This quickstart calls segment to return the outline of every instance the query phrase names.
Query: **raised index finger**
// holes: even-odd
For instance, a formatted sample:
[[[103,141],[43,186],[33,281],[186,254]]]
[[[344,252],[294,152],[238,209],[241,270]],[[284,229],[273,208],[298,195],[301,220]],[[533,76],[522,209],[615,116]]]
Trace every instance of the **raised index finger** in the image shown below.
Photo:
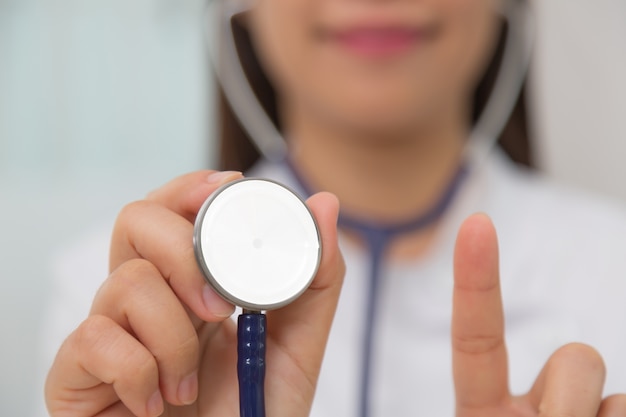
[[[507,354],[504,339],[504,318],[499,279],[497,238],[493,225],[488,217],[478,213],[468,218],[460,228],[457,239],[454,258],[454,285],[452,327],[453,372],[455,385],[457,414],[465,410],[472,410],[499,405],[509,397],[508,382]]]

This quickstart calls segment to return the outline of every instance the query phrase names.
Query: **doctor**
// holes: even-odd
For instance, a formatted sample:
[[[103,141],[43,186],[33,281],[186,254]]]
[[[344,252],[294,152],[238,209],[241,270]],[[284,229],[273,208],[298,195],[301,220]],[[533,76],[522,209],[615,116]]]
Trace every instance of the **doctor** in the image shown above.
[[[561,191],[521,171],[496,150],[481,167],[467,166],[467,140],[472,129],[473,93],[485,73],[499,34],[499,3],[495,0],[357,1],[259,0],[235,24],[249,32],[255,52],[276,96],[276,110],[282,134],[288,138],[288,163],[261,161],[251,171],[307,191],[326,190],[310,197],[308,204],[320,226],[323,245],[322,265],[310,288],[292,304],[268,315],[266,402],[269,416],[341,415],[361,417],[395,415],[516,416],[626,416],[626,395],[605,396],[605,380],[613,390],[624,390],[624,307],[619,294],[625,284],[609,281],[611,268],[621,267],[617,248],[626,225],[623,215]],[[95,296],[89,315],[62,344],[46,381],[46,402],[52,417],[125,416],[236,416],[237,402],[233,308],[207,287],[193,257],[192,223],[203,201],[219,186],[242,177],[237,171],[206,171],[178,178],[122,210],[112,234],[109,275]],[[515,251],[500,268],[496,233],[492,221],[478,210],[490,213],[504,232],[505,243],[516,242]],[[507,353],[502,281],[510,289],[508,314],[515,317],[511,332],[512,348]],[[568,256],[560,259],[544,247],[559,238]],[[598,279],[588,288],[587,265],[597,266]],[[605,250],[591,251],[582,238],[590,238]],[[508,381],[524,389],[523,395],[512,395]],[[520,376],[509,376],[509,369],[517,369]],[[554,229],[545,226],[552,221],[561,226]]]

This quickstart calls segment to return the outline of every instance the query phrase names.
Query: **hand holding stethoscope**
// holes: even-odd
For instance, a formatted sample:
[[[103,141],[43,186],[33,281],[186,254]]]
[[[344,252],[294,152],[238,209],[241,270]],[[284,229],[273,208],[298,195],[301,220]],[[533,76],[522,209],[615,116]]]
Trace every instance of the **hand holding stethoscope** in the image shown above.
[[[167,416],[210,417],[238,416],[235,325],[228,317],[234,309],[208,288],[196,262],[192,245],[193,222],[203,202],[222,184],[240,178],[239,174],[199,172],[179,178],[151,194],[145,201],[131,204],[119,216],[112,241],[111,273],[96,296],[90,316],[64,343],[50,372],[46,386],[46,399],[52,417],[131,416],[157,416],[164,409]],[[486,217],[479,215],[467,219],[459,233],[455,256],[455,282],[452,344],[458,416],[519,416],[564,415],[587,417],[626,416],[626,403],[624,395],[601,399],[604,371],[600,357],[590,348],[574,345],[562,348],[551,358],[528,395],[513,398],[507,390],[507,362],[504,342],[503,315],[497,268],[497,243],[492,224]],[[337,201],[329,194],[319,194],[309,200],[308,205],[318,223],[323,249],[320,265],[312,284],[297,300],[285,307],[268,313],[266,404],[269,416],[307,416],[310,408],[324,348],[340,289],[344,269],[336,238]]]
[[[197,264],[192,243],[193,222],[203,202],[223,184],[241,178],[239,173],[209,173],[204,171],[179,178],[152,193],[146,200],[128,205],[118,218],[112,240],[109,276],[95,298],[90,316],[69,337],[61,349],[49,374],[46,392],[47,404],[52,416],[157,416],[164,408],[166,416],[239,416],[238,398],[236,325],[229,318],[235,309],[209,288]],[[289,417],[308,414],[327,337],[340,290],[344,269],[336,238],[337,201],[332,195],[321,193],[307,200],[319,228],[323,252],[315,278],[297,300],[285,307],[268,313],[267,364],[266,405],[268,415]]]

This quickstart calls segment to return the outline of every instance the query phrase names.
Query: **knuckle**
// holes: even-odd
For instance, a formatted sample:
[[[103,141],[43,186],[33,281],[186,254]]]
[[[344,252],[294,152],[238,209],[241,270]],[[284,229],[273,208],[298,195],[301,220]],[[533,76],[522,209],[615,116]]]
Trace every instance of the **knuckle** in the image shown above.
[[[190,358],[194,358],[198,355],[199,351],[199,341],[197,336],[194,331],[194,333],[190,335],[179,343],[174,352],[176,358],[181,358],[185,359]]]
[[[158,368],[156,360],[149,352],[147,349],[133,349],[122,358],[121,369],[126,370],[119,375],[116,382],[126,385],[130,385],[141,386],[148,385],[158,379]]]
[[[158,200],[159,197],[162,192],[164,187],[159,187],[161,188],[157,188],[150,191],[145,195],[145,200],[152,201]]]
[[[91,350],[102,343],[109,334],[114,326],[116,326],[115,322],[111,319],[105,316],[99,315],[93,315],[81,323],[75,331],[73,335],[73,344],[80,350]]]
[[[153,278],[151,277],[160,276],[160,273],[158,269],[154,264],[147,260],[139,258],[134,258],[123,263],[118,269],[114,271],[109,278],[111,282],[124,288],[138,288],[145,284],[146,277]]]
[[[113,242],[126,236],[127,236],[127,230],[134,222],[138,215],[144,212],[146,208],[150,203],[144,200],[137,200],[126,205],[119,211],[113,229]]]
[[[142,213],[146,208],[152,206],[154,203],[147,200],[137,200],[132,202],[125,205],[121,210],[118,216],[120,218],[132,218],[137,215]]]
[[[489,354],[503,347],[504,343],[504,338],[499,335],[473,335],[469,336],[463,335],[453,335],[452,340],[452,345],[453,349],[464,354],[475,355]]]
[[[130,389],[136,389],[140,387],[151,387],[157,384],[159,374],[157,362],[147,348],[140,343],[116,343],[112,341],[111,346],[106,347],[115,353],[115,358],[107,372],[104,382],[114,385],[116,389],[126,392]]]
[[[148,200],[135,200],[125,205],[119,212],[115,221],[113,232],[114,237],[119,235],[123,236],[127,236],[127,231],[132,230],[133,226],[137,224],[139,219],[145,218],[150,212],[154,211],[155,207],[160,207],[161,205],[156,202]]]
[[[195,331],[182,337],[177,343],[173,344],[164,345],[162,350],[153,352],[155,357],[160,361],[163,361],[177,363],[196,362],[196,359],[199,354],[199,341]]]
[[[149,282],[161,277],[161,275],[157,267],[149,261],[139,258],[133,258],[123,263],[116,269],[111,274],[104,283],[97,293],[92,308],[92,312],[97,312],[102,305],[109,305],[113,301],[119,305],[123,304],[124,300],[134,300],[138,294],[150,294],[153,290],[153,285],[145,285]]]
[[[93,301],[91,309],[91,314],[95,315],[101,313],[107,314],[111,312],[111,307],[115,306],[115,311],[122,311],[129,306],[129,303],[136,303],[138,296],[149,297],[154,294],[156,279],[161,277],[160,273],[156,266],[144,259],[138,258],[133,258],[123,263],[115,269],[103,283],[97,292]]]
[[[110,318],[102,315],[92,315],[75,330],[73,346],[77,356],[90,361],[101,359],[115,355],[118,366],[111,370],[106,382],[111,383],[135,384],[139,381],[152,381],[158,374],[156,360],[142,344],[133,339]]]
[[[470,279],[460,280],[455,280],[455,287],[459,290],[482,294],[487,293],[491,293],[499,290],[500,286],[497,276],[490,276],[488,280],[481,276],[479,277],[470,277]]]

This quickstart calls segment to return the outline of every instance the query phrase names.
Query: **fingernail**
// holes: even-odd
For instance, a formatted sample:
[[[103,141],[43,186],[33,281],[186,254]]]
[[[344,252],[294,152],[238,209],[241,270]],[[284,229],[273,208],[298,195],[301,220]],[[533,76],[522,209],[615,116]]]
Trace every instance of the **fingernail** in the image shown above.
[[[159,390],[158,390],[152,394],[152,395],[149,399],[147,405],[147,411],[149,416],[154,417],[160,416],[164,410],[164,406],[162,396]]]
[[[219,171],[211,174],[207,177],[207,181],[211,184],[216,184],[220,185],[240,178],[243,176],[241,172],[237,171]]]
[[[207,284],[205,284],[203,290],[203,299],[205,306],[210,313],[215,316],[219,318],[228,318],[233,314],[235,310],[235,306],[229,303],[223,299]]]
[[[187,405],[191,404],[195,402],[197,396],[198,386],[198,377],[197,372],[193,372],[193,373],[184,378],[180,383],[177,391],[179,401],[184,404]]]

